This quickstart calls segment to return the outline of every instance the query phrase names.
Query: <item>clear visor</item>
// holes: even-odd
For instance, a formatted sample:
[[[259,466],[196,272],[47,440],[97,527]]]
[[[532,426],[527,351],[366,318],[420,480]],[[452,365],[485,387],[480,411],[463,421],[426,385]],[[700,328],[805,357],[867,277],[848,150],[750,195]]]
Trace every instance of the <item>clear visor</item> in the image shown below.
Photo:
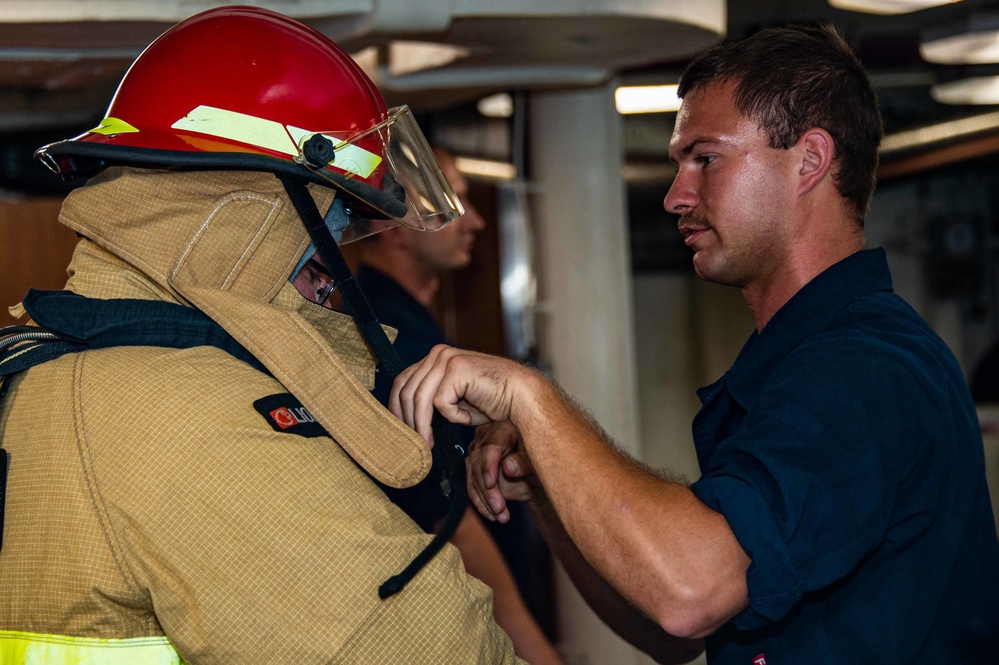
[[[400,224],[420,231],[436,231],[463,214],[463,207],[452,189],[417,123],[406,105],[390,109],[387,119],[368,130],[346,137],[337,131],[305,132],[296,138],[298,150],[295,160],[340,189],[350,192],[356,200],[349,203],[347,211],[350,221],[339,244],[344,244]]]

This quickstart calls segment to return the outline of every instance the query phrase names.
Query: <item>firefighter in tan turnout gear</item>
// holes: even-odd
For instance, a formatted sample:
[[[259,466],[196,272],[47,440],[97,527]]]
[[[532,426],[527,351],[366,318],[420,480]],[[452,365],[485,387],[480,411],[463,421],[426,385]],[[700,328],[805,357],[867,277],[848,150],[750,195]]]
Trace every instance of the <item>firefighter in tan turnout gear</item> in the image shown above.
[[[371,82],[337,46],[311,28],[267,10],[235,7],[208,11],[176,25],[144,51],[126,74],[101,126],[81,136],[41,148],[38,158],[63,176],[90,178],[66,199],[60,220],[81,235],[63,292],[30,291],[14,310],[27,323],[0,337],[0,437],[5,504],[0,559],[0,663],[517,663],[510,640],[493,622],[490,590],[466,574],[454,547],[428,548],[429,538],[384,496],[368,476],[395,487],[412,486],[429,472],[432,451],[369,395],[381,327],[354,311],[355,319],[315,304],[350,282],[329,265],[337,244],[399,223],[426,230],[438,229],[461,211],[407,109],[387,109]]]

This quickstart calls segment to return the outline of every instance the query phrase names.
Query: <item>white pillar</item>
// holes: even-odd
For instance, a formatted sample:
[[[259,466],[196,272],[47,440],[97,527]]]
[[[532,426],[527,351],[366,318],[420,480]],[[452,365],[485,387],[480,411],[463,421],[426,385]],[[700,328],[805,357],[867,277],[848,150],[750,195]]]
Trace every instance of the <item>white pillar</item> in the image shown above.
[[[529,109],[530,182],[535,186],[534,211],[537,239],[539,309],[538,332],[541,357],[550,363],[556,380],[585,407],[624,448],[635,455],[639,442],[632,315],[631,280],[624,181],[622,177],[621,122],[615,109],[612,83],[598,88],[531,93]],[[624,664],[650,662],[614,634],[589,609],[560,569],[555,576],[556,615],[559,623],[560,648],[569,665]]]

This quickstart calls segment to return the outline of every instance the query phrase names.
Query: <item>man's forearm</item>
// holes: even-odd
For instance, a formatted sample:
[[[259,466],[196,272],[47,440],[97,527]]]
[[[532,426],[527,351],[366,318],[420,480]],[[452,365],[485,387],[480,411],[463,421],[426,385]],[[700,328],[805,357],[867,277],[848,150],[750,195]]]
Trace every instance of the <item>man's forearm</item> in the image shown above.
[[[687,663],[697,657],[703,650],[703,640],[679,638],[668,634],[657,624],[639,611],[618,593],[591,567],[571,540],[546,496],[542,494],[529,503],[546,539],[586,602],[602,620],[616,633],[631,644],[660,663],[669,664]]]
[[[716,629],[746,605],[745,571],[750,563],[722,516],[701,503],[685,484],[672,482],[650,472],[615,448],[595,423],[576,407],[552,384],[536,373],[518,375],[510,419],[517,428],[535,471],[562,526],[587,563],[622,596],[670,634],[698,638]]]
[[[434,405],[452,422],[477,425],[508,420],[519,434],[523,447],[565,530],[590,565],[624,597],[671,635],[699,638],[715,630],[748,605],[746,574],[750,562],[722,515],[703,504],[686,485],[668,481],[644,469],[612,446],[604,435],[539,372],[504,359],[438,345],[424,361],[405,370],[395,381],[390,402],[393,412],[431,441],[431,423]],[[501,458],[482,459],[471,472],[476,504],[483,514],[503,520],[503,491],[497,492],[496,463],[512,461],[510,445],[502,445]]]

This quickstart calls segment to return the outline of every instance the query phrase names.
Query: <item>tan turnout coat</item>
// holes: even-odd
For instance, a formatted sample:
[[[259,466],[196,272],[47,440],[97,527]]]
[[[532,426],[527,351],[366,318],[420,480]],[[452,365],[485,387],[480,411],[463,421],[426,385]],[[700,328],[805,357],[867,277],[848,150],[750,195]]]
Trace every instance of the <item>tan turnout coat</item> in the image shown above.
[[[5,533],[0,558],[0,631],[9,639],[102,638],[89,644],[115,646],[121,640],[165,637],[180,658],[192,663],[516,663],[510,640],[493,621],[490,590],[465,573],[456,549],[448,545],[402,592],[382,602],[376,588],[419,553],[429,538],[382,494],[359,467],[388,484],[407,487],[426,475],[431,461],[425,444],[368,395],[374,362],[351,320],[305,302],[286,281],[309,239],[278,182],[270,173],[173,173],[114,168],[69,195],[60,220],[83,235],[71,265],[68,289],[89,297],[155,299],[197,307],[214,319],[268,367],[270,377],[216,348],[119,347],[67,355],[17,375],[0,410],[0,437],[10,456]],[[252,406],[259,397],[292,392],[333,436],[308,438],[274,430]],[[333,193],[316,187],[317,202],[324,211]]]

